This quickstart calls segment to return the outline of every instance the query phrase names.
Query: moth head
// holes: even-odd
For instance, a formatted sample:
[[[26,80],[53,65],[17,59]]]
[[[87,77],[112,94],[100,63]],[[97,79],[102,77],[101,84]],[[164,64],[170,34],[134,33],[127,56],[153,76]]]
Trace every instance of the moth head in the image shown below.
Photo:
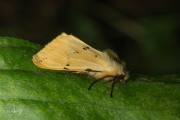
[[[125,82],[128,78],[129,77],[128,72],[126,73],[124,73],[116,77],[118,78],[116,80],[120,82],[121,83],[125,83]]]
[[[122,69],[122,73],[121,74],[117,76],[117,79],[122,83],[123,83],[128,79],[129,75],[129,73],[126,68],[126,63],[124,61],[120,59],[118,55],[112,50],[111,49],[107,49],[103,52],[106,52],[109,56],[111,58],[115,61],[121,65]]]
[[[122,72],[118,77],[119,82],[121,83],[125,83],[125,82],[129,77],[129,73],[126,68],[126,63],[125,62],[121,60],[121,63],[120,63],[122,66]]]

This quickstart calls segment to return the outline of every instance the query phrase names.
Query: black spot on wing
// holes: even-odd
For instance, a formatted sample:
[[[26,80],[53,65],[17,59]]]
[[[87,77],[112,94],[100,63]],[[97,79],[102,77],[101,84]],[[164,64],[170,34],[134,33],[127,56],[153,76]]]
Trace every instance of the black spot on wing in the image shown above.
[[[85,71],[90,72],[100,72],[102,71],[93,70],[89,68],[85,69]]]
[[[66,64],[66,66],[71,66],[68,64]]]
[[[78,54],[80,52],[77,51],[75,51],[73,52]]]
[[[35,63],[40,63],[44,61],[40,60]]]
[[[85,70],[85,71],[89,71],[93,70],[88,68],[86,69]]]
[[[87,50],[91,48],[87,46],[82,48],[84,49],[82,50]]]
[[[68,70],[68,68],[66,67],[63,68],[66,70]]]
[[[48,57],[44,57],[43,59],[42,57],[42,60],[46,60],[47,58]]]
[[[47,58],[48,57],[44,57],[40,59],[37,55],[35,56],[38,57],[34,59],[36,60],[35,63],[40,63],[46,60]]]

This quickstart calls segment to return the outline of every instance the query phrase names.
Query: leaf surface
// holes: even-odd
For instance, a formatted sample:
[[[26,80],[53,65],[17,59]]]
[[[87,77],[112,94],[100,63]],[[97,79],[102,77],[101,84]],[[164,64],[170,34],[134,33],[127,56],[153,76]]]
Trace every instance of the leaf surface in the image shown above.
[[[102,82],[95,84],[89,92],[87,89],[94,79],[84,75],[75,74],[59,71],[44,70],[36,67],[32,62],[32,56],[40,50],[42,46],[21,39],[8,37],[0,37],[0,119],[7,120],[50,120],[85,119],[92,120],[96,119],[101,120],[109,119],[114,120],[180,120],[180,75],[176,74],[155,76],[132,74],[128,82],[122,85],[116,84],[113,98],[109,98],[110,84],[106,84]]]

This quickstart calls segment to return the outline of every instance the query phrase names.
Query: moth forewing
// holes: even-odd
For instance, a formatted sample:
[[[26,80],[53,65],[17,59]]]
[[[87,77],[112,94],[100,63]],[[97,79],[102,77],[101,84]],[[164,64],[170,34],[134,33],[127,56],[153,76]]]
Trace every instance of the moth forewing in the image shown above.
[[[97,50],[93,48],[77,38],[71,35],[67,35],[66,33],[62,33],[54,39],[35,55],[34,55],[32,60],[34,64],[41,68],[47,69],[58,70],[73,71],[79,73],[87,73],[92,76],[94,76],[97,80],[95,81],[103,80],[101,79],[105,80],[112,81],[112,85],[111,92],[112,93],[114,85],[117,81],[124,81],[128,78],[124,77],[126,76],[126,71],[124,71],[124,66],[118,61],[119,57],[112,51],[111,50],[107,50],[103,52]],[[95,82],[93,82],[89,88],[93,87],[92,86]]]

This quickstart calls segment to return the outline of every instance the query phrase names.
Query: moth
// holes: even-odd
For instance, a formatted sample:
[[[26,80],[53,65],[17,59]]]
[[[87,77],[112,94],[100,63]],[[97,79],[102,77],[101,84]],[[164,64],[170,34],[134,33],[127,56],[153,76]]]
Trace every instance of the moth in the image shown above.
[[[97,82],[101,80],[104,80],[111,83],[110,97],[112,97],[112,95],[115,83],[119,82],[121,83],[125,83],[125,82],[128,78],[128,73],[126,69],[125,64],[122,60],[119,59],[118,55],[111,50],[109,49],[103,51],[103,52],[99,51],[88,45],[74,36],[72,35],[67,35],[66,33],[62,33],[45,46],[45,47],[36,54],[34,55],[33,56],[32,60],[35,65],[41,68],[55,70],[60,70],[71,71],[77,73],[86,73],[96,78],[96,80],[92,82],[88,89],[90,90],[93,85]]]

